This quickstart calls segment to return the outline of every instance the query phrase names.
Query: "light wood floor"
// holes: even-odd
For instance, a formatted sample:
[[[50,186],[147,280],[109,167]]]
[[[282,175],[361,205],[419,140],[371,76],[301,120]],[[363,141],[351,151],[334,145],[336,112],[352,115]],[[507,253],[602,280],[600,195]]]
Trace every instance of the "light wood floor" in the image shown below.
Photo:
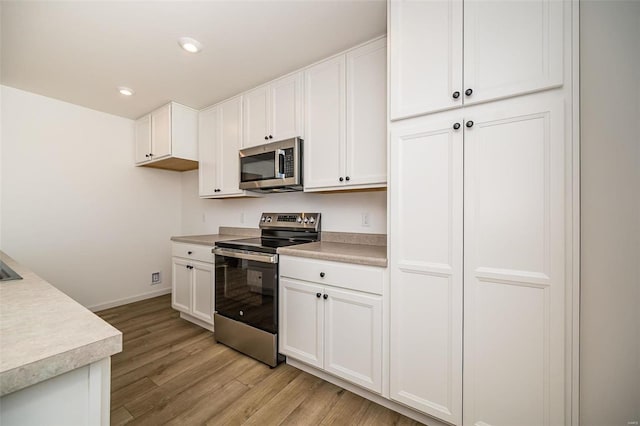
[[[168,424],[177,425],[332,425],[417,425],[414,421],[334,385],[287,365],[283,364],[274,369],[213,341],[212,333],[179,318],[179,314],[170,307],[170,294],[102,311],[97,314],[123,332],[123,352],[112,357],[111,406],[111,425],[152,425]]]

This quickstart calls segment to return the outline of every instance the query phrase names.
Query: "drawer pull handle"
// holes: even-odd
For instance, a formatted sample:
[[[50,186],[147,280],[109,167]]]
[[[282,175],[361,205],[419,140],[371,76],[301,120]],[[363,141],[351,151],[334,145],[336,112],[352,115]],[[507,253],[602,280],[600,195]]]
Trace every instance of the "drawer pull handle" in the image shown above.
[[[188,251],[187,254],[190,255],[194,253],[192,251]]]
[[[320,272],[320,277],[323,278],[325,277],[325,273],[324,272]]]

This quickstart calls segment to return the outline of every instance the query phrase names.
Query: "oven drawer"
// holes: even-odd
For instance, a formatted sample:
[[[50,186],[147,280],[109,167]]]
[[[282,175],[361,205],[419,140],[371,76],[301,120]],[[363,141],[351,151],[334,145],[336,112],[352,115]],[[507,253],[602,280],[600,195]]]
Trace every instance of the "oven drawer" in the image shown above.
[[[200,261],[210,263],[214,263],[214,256],[212,252],[213,247],[209,246],[194,244],[179,243],[173,242],[172,245],[172,254],[174,257],[178,257]]]
[[[358,265],[280,255],[279,264],[280,276],[327,285],[371,293],[376,294],[382,294],[384,275],[384,269],[378,267]]]

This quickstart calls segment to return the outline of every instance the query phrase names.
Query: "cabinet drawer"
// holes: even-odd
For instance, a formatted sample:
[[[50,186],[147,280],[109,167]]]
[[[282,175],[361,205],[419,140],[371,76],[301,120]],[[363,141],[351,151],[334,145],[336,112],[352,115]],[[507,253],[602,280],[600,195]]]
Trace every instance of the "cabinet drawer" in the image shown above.
[[[281,276],[312,282],[376,294],[382,294],[383,281],[384,277],[384,269],[375,267],[349,264],[336,262],[311,259],[306,259],[289,256],[280,256],[279,267]]]
[[[172,245],[172,256],[201,261],[209,263],[214,263],[214,256],[212,252],[213,246],[208,246],[193,244],[177,243],[173,242]]]

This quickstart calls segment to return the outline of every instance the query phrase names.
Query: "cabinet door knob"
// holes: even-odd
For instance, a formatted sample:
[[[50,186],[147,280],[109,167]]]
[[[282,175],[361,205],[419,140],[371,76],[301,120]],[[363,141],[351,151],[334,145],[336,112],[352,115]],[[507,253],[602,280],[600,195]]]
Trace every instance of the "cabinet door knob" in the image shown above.
[[[192,251],[188,251],[187,254],[190,255],[193,253]]]
[[[454,123],[453,128],[454,130],[458,130],[461,126],[460,123]]]
[[[149,155],[150,157],[154,157],[152,156],[155,154],[151,153]]]
[[[350,179],[349,175],[348,177],[347,175],[345,179],[347,180],[345,181],[347,181],[351,180]]]
[[[467,121],[465,125],[466,125],[467,128],[469,128],[473,127],[474,123],[474,122],[470,120],[468,121]]]
[[[320,277],[324,278],[325,277],[325,273],[324,272],[320,272]]]
[[[147,154],[144,156],[148,158],[149,156],[149,154]]]
[[[339,179],[340,182],[344,181],[344,179],[345,178],[341,177]]]
[[[269,139],[273,139],[273,136],[271,135],[269,135]]]
[[[264,139],[267,140],[268,140],[268,136],[265,136]]]
[[[316,293],[316,297],[319,298],[321,297],[321,293]]]
[[[470,88],[466,90],[465,93],[466,96],[471,96],[473,92],[474,91]]]
[[[323,297],[323,299],[326,299],[324,300],[328,299],[328,295],[326,294],[324,294]]]
[[[453,92],[452,96],[454,99],[458,99],[460,96],[460,92],[458,91],[454,91],[456,92]]]

